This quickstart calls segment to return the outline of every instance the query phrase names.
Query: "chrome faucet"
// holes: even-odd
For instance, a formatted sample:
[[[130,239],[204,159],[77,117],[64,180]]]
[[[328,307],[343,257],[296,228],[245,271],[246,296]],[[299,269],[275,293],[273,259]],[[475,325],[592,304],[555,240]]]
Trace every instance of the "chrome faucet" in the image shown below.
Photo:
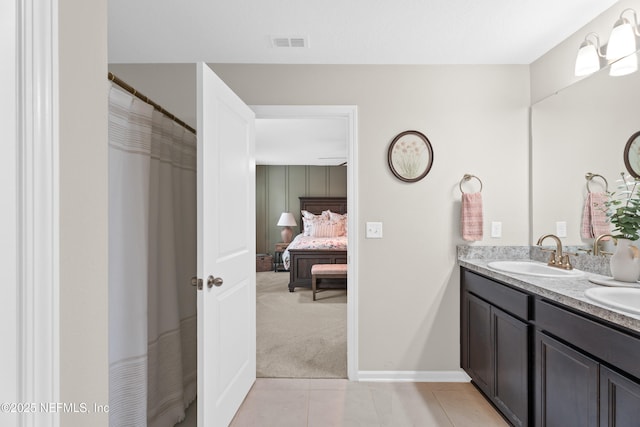
[[[539,238],[536,244],[537,246],[541,246],[543,241],[548,238],[552,238],[556,244],[556,250],[546,249],[541,249],[547,251],[551,251],[551,255],[547,265],[551,266],[556,267],[568,270],[574,269],[570,261],[569,254],[564,254],[561,241],[556,235],[550,234],[546,234]]]
[[[606,237],[611,237],[617,244],[617,239],[610,234],[602,234],[598,236],[597,236],[593,244],[593,254],[596,256],[601,255],[599,254],[606,255],[611,255],[611,253],[609,252],[601,251],[599,247],[599,244],[602,239]]]

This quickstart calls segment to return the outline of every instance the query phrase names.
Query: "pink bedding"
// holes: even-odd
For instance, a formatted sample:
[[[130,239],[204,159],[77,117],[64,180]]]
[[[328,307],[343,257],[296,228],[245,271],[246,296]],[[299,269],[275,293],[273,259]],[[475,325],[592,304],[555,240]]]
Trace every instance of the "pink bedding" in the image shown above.
[[[289,270],[290,264],[290,258],[289,249],[329,249],[338,250],[347,249],[347,236],[333,237],[319,237],[305,236],[302,234],[298,234],[289,245],[283,254],[283,261],[285,269]]]

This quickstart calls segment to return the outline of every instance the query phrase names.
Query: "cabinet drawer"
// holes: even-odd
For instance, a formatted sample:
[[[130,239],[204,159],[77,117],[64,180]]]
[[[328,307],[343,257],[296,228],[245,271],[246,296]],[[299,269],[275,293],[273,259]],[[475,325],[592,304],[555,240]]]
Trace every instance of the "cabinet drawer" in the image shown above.
[[[529,320],[529,306],[530,296],[493,280],[489,279],[467,270],[463,269],[461,275],[462,283],[466,290],[488,301],[493,305],[515,316],[525,320]]]
[[[542,330],[567,342],[596,357],[640,379],[640,365],[637,358],[640,353],[640,338],[617,330],[605,325],[586,318],[544,301],[535,299],[535,324],[537,329]]]

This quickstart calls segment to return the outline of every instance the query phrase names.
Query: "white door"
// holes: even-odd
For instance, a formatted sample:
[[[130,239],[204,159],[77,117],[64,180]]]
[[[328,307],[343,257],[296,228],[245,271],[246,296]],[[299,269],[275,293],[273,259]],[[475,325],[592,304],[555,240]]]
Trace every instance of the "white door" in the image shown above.
[[[256,378],[255,263],[255,171],[254,114],[215,74],[206,64],[200,62],[197,66],[198,121],[198,161],[197,165],[198,193],[198,275],[203,281],[202,290],[198,290],[198,425],[205,427],[227,426],[230,422]]]

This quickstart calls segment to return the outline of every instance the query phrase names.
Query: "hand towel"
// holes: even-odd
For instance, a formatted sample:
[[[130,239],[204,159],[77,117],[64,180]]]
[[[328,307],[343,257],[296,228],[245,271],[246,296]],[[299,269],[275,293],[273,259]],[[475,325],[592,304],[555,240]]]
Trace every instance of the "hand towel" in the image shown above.
[[[611,232],[609,223],[606,214],[606,208],[605,203],[608,199],[608,196],[604,193],[594,193],[590,192],[587,196],[584,205],[581,230],[581,237],[587,239],[594,238],[602,234],[607,234]],[[605,238],[602,240],[606,240],[609,238]]]
[[[461,220],[462,236],[464,240],[471,241],[475,241],[482,240],[483,236],[483,210],[481,192],[475,193],[462,193],[461,214]]]

